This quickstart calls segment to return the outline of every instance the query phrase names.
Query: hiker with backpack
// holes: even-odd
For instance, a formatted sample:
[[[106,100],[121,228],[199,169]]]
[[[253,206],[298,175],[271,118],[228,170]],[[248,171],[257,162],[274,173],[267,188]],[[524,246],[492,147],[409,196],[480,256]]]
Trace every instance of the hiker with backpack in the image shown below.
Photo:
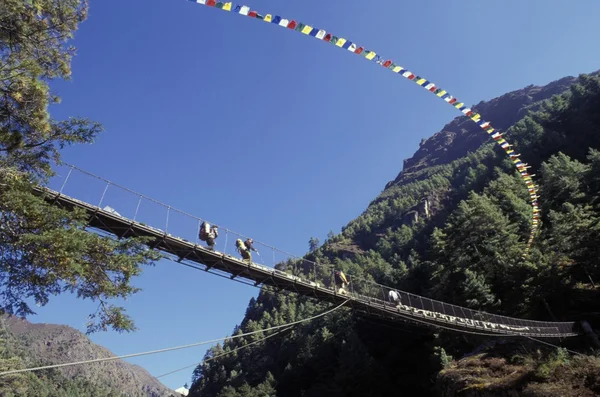
[[[341,271],[336,270],[334,273],[334,286],[338,293],[343,294],[347,294],[345,287],[349,285],[349,282],[345,274]],[[339,290],[337,290],[337,289],[339,285]]]
[[[249,251],[254,251],[258,253],[257,249],[254,248],[253,245],[254,242],[252,238],[247,238],[244,244]]]
[[[206,242],[209,250],[214,251],[214,246],[215,248],[216,241],[215,241],[218,236],[218,227],[215,225],[211,226],[208,222],[203,222],[200,228],[199,239]]]
[[[394,290],[390,290],[388,293],[388,297],[389,301],[399,306],[401,302],[401,300],[400,296],[398,292]]]
[[[237,249],[245,261],[252,262],[252,258],[251,255],[250,250],[246,245],[241,239],[237,239],[235,244]]]

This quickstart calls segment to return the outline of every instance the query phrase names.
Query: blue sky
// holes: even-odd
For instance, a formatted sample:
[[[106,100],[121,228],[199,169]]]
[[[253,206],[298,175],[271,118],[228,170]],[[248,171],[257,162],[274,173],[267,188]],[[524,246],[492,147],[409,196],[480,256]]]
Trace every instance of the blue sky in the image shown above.
[[[305,253],[311,235],[323,240],[330,229],[336,233],[362,211],[401,170],[402,160],[413,155],[421,139],[430,136],[459,113],[455,109],[406,79],[337,47],[277,26],[181,0],[92,0],[89,18],[76,34],[72,81],[53,84],[63,103],[52,108],[54,117],[85,116],[102,123],[106,130],[93,145],[65,149],[63,160],[180,209],[299,255]],[[373,50],[433,82],[469,105],[533,84],[544,84],[559,78],[600,69],[600,53],[593,50],[600,33],[600,3],[594,0],[580,0],[575,7],[568,1],[545,0],[486,2],[470,0],[463,2],[381,0],[369,2],[334,0],[274,1],[256,0],[245,3],[263,14],[270,13],[318,27]],[[124,304],[141,329],[133,334],[99,333],[91,338],[119,355],[214,339],[229,334],[258,290],[162,260],[134,281],[144,290]],[[67,324],[84,331],[86,316],[96,306],[62,295],[43,308],[30,321]],[[156,376],[203,359],[204,347],[129,360]],[[90,188],[83,179],[72,178],[66,192],[96,201],[102,193],[102,184]],[[166,385],[175,389],[191,379],[191,369],[162,379]],[[195,237],[194,227],[174,217],[169,225],[190,240]],[[133,204],[110,193],[104,203],[126,214]],[[161,227],[162,215],[147,208],[144,213]]]

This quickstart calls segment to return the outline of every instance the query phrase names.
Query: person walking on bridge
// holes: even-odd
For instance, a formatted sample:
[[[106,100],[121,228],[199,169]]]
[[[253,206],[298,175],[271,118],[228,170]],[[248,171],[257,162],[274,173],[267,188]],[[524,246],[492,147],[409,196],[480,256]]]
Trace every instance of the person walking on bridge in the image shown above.
[[[257,249],[254,248],[253,244],[254,242],[252,238],[247,238],[244,244],[248,250],[248,254],[250,255],[250,261],[251,259],[251,255],[250,251],[253,251],[258,253]]]
[[[218,236],[218,227],[215,225],[211,226],[208,222],[203,222],[200,228],[199,239],[206,242],[209,250],[214,251],[214,246],[215,248],[216,241],[215,241]]]
[[[400,305],[401,301],[401,300],[400,296],[398,292],[394,290],[390,290],[388,293],[388,297],[389,301],[397,305],[395,306],[397,307]]]
[[[237,239],[236,242],[236,247],[239,252],[241,255],[244,261],[246,261],[250,263],[252,262],[252,258],[250,250],[246,245],[241,239]]]
[[[341,271],[336,270],[334,273],[334,284],[335,288],[339,294],[347,295],[347,291],[346,291],[345,287],[349,285],[349,282],[345,274]],[[337,289],[339,285],[339,290],[337,290]]]

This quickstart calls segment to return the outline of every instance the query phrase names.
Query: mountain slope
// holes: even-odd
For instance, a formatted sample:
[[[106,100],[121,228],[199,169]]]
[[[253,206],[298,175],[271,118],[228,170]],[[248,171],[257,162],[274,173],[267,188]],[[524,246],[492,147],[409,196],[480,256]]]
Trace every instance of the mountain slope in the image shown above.
[[[469,129],[459,130],[461,119],[450,123],[457,130],[445,146],[440,144],[443,131],[424,143],[403,171],[358,217],[305,258],[391,286],[458,305],[501,314],[541,320],[576,320],[600,310],[599,278],[600,202],[600,86],[600,78],[583,75],[576,79],[567,78],[543,88],[530,87],[491,101],[489,111],[513,124],[504,132],[529,164],[541,189],[542,227],[527,259],[522,258],[531,220],[527,189],[504,152],[488,139],[487,134],[476,129],[478,138],[470,137]],[[484,337],[451,333],[407,324],[389,323],[361,316],[348,310],[339,310],[317,321],[299,326],[287,333],[196,367],[189,396],[326,396],[433,395],[441,393],[434,383],[440,371],[450,366],[453,357],[461,357],[486,341]],[[272,293],[262,289],[257,299],[252,299],[243,320],[233,333],[254,331],[308,317],[324,310],[326,305],[288,293]],[[261,337],[229,341],[208,351],[207,358],[227,352]],[[292,261],[277,267],[300,275],[303,271],[302,263]],[[566,91],[543,102],[532,101],[560,91],[562,86]],[[455,372],[443,382],[451,392],[446,382],[461,382]],[[480,110],[483,116],[499,127],[503,123]],[[558,378],[546,377],[549,391]],[[329,285],[328,270],[321,275],[323,283]],[[579,340],[573,340],[571,348],[578,348]],[[593,372],[589,382],[597,382]]]
[[[82,333],[68,326],[51,324],[34,324],[22,318],[2,316],[0,320],[5,330],[18,346],[22,356],[29,366],[35,366],[87,360],[114,356],[109,350],[92,342]],[[141,367],[118,360],[105,362],[64,367],[56,371],[67,380],[87,380],[91,385],[96,385],[110,395],[138,397],[153,397],[180,396],[164,386]]]
[[[395,179],[387,184],[386,188],[404,179],[401,178],[424,168],[447,163],[465,156],[469,152],[474,152],[490,138],[476,124],[466,117],[457,117],[438,132],[421,142],[418,149],[411,158],[404,160],[402,172]],[[544,86],[531,85],[519,90],[513,91],[488,101],[483,101],[472,107],[474,111],[485,116],[485,120],[491,120],[497,130],[504,131],[531,112],[539,109],[541,102],[568,89],[577,79],[569,76],[552,82]]]

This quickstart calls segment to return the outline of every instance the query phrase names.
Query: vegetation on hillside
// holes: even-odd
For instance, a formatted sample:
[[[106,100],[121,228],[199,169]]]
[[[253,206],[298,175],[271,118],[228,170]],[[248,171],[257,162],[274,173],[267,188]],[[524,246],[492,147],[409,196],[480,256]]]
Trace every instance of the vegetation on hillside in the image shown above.
[[[541,188],[542,228],[530,255],[524,260],[522,256],[531,218],[527,192],[509,160],[494,144],[486,144],[465,156],[428,166],[421,163],[413,172],[391,184],[362,215],[348,224],[339,236],[330,235],[322,246],[313,238],[307,258],[390,286],[453,303],[503,314],[544,319],[573,319],[600,309],[596,284],[600,278],[598,263],[600,164],[600,78],[583,75],[567,92],[535,106],[526,105],[537,110],[515,124],[507,134],[536,174]],[[0,312],[22,315],[34,313],[27,300],[44,306],[53,295],[69,292],[98,302],[98,310],[90,316],[88,332],[112,328],[123,332],[135,329],[134,322],[110,300],[127,297],[138,291],[129,282],[159,255],[144,248],[144,239],[114,239],[87,232],[84,213],[72,213],[50,206],[30,191],[33,185],[47,181],[52,175],[52,165],[60,161],[60,149],[69,145],[93,142],[102,126],[85,118],[53,119],[48,112],[49,105],[60,101],[50,88],[52,80],[69,78],[74,49],[67,44],[87,14],[86,0],[3,0],[0,4],[0,240]],[[195,371],[191,396],[354,396],[391,394],[400,391],[423,395],[434,391],[437,373],[483,340],[403,325],[382,323],[341,310],[235,353],[199,366]],[[274,294],[265,290],[250,302],[245,318],[234,333],[253,331],[310,316],[323,309],[321,304],[290,294]],[[5,395],[78,395],[111,395],[109,391],[79,380],[67,381],[56,371],[0,378],[0,391]],[[4,331],[0,345],[0,371],[34,363]],[[225,342],[206,353],[210,358],[262,337],[258,333],[252,337]],[[557,364],[536,368],[537,377],[556,372]],[[419,208],[423,198],[430,204],[428,215]],[[593,370],[589,375],[590,382],[599,382]],[[327,274],[316,274],[326,282]]]
[[[57,368],[39,371],[0,376],[0,395],[7,397],[22,397],[34,395],[41,397],[82,397],[86,396],[109,397],[116,397],[121,395],[119,390],[110,389],[82,378],[70,379],[65,378]],[[39,361],[27,354],[20,341],[12,336],[7,330],[2,319],[0,319],[0,372],[40,365]]]
[[[573,356],[564,348],[550,350],[541,348],[531,342],[513,341],[486,347],[481,351],[448,364],[439,374],[436,384],[436,391],[439,396],[448,397],[510,396],[515,395],[531,397],[590,397],[600,395],[600,359],[593,356]]]
[[[85,365],[68,366],[50,370],[43,370],[0,376],[0,395],[23,396],[89,396],[172,397],[179,395],[163,385],[141,367],[119,360],[115,360]],[[82,361],[92,358],[102,358],[114,356],[109,350],[90,341],[86,335],[68,326],[52,324],[33,324],[24,319],[0,315],[0,372],[10,369],[28,368],[61,363]],[[12,390],[12,395],[7,390]]]
[[[506,134],[529,164],[541,188],[542,220],[541,231],[528,258],[522,258],[531,221],[527,190],[504,153],[492,143],[483,145],[476,151],[449,163],[422,168],[388,187],[361,216],[349,223],[338,236],[332,236],[318,249],[312,248],[307,258],[408,291],[472,308],[508,315],[552,320],[579,319],[583,314],[600,310],[596,284],[600,278],[600,267],[597,263],[600,214],[598,199],[600,184],[600,78],[583,75],[567,92],[552,97],[510,128]],[[341,311],[319,321],[296,328],[284,337],[273,338],[249,348],[198,366],[193,375],[192,396],[347,396],[382,395],[402,391],[419,395],[433,393],[436,374],[454,358],[462,356],[484,340],[479,337],[465,337],[404,325],[386,324]],[[251,300],[244,320],[234,332],[239,333],[277,325],[314,314],[322,308],[313,301],[290,294],[275,294],[262,290],[257,299]],[[207,358],[249,343],[252,339],[236,339],[208,351]],[[425,197],[430,205],[429,217],[419,210],[419,204]]]

